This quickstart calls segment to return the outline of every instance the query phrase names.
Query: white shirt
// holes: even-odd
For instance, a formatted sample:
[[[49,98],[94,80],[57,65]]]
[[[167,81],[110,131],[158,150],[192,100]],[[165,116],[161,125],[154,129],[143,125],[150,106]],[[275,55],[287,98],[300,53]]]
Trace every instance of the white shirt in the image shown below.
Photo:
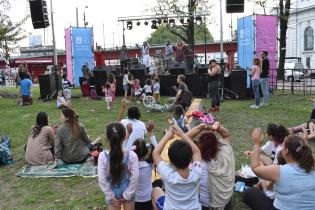
[[[277,156],[279,152],[283,149],[283,144],[280,144],[276,146],[275,145],[272,141],[270,141],[266,142],[261,148],[261,152],[262,150],[265,154],[270,155],[273,162],[271,163],[275,164],[278,164],[278,161]]]
[[[58,96],[57,99],[57,108],[60,108],[58,107],[62,105],[63,102],[64,104],[66,101],[66,99],[62,96]]]
[[[210,202],[211,198],[210,197],[209,186],[208,181],[209,183],[209,173],[207,165],[205,161],[203,161],[201,162],[202,166],[202,175],[200,181],[200,186],[199,197],[201,205],[205,207],[210,207]]]
[[[131,123],[132,125],[132,131],[125,143],[125,150],[129,150],[135,141],[136,140],[140,138],[140,139],[144,139],[144,134],[147,132],[145,124],[142,121],[138,120],[124,119],[120,121],[125,127],[126,128],[127,128],[127,124]]]
[[[139,180],[136,191],[135,200],[137,202],[146,202],[151,200],[152,187],[152,183],[151,179],[152,175],[152,165],[145,161],[139,161]]]
[[[131,83],[130,82],[128,78],[128,74],[124,74],[123,81],[123,85],[127,85]]]
[[[201,205],[200,205],[198,196],[200,180],[202,172],[201,163],[198,161],[194,162],[189,175],[186,179],[180,176],[176,170],[164,161],[161,161],[158,165],[157,169],[161,177],[165,184],[165,200],[163,210],[201,210]]]

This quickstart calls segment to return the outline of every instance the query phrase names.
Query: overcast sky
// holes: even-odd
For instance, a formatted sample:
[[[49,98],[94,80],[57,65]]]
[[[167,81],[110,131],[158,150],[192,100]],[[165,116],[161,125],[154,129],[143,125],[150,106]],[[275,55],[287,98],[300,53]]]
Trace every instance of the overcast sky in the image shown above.
[[[57,42],[57,48],[64,49],[64,29],[70,26],[76,26],[76,7],[78,7],[79,13],[79,25],[83,27],[83,14],[85,10],[86,19],[90,27],[93,26],[94,36],[94,41],[103,47],[104,43],[103,38],[103,26],[104,24],[105,38],[105,47],[119,46],[122,45],[122,24],[117,21],[118,17],[135,16],[153,14],[147,11],[156,4],[156,0],[52,0],[53,4],[56,42]],[[139,27],[134,24],[132,30],[126,30],[125,36],[127,45],[133,45],[136,43],[140,43],[154,31],[150,27],[150,25],[144,27],[143,23]],[[17,21],[24,17],[30,13],[28,0],[9,0],[12,7],[8,13],[13,21]],[[23,27],[25,30],[27,35],[42,35],[44,44],[49,45],[52,43],[52,39],[51,26],[44,30],[45,29],[38,29],[34,30],[30,18],[29,18]],[[212,17],[215,21],[207,26],[216,40],[220,40],[219,27],[219,0],[211,0],[213,6],[210,12]],[[225,0],[222,0],[223,3],[224,39],[230,39],[231,35],[229,26],[231,22],[231,15],[225,13]],[[250,3],[245,3],[245,13],[232,15],[232,21],[233,29],[236,29],[237,18],[252,14],[254,6]],[[29,46],[28,38],[19,43],[22,46]],[[50,9],[50,0],[47,0],[47,4]]]

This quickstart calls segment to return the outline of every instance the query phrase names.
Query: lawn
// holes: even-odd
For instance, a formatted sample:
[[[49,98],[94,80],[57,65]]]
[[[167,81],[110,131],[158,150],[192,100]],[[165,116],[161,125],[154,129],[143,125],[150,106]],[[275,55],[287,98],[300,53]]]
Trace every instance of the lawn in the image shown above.
[[[24,164],[24,147],[27,142],[30,127],[35,123],[35,116],[40,111],[45,111],[49,113],[49,123],[59,123],[60,110],[57,109],[55,101],[44,102],[35,98],[39,97],[39,89],[34,87],[34,105],[26,107],[18,107],[16,99],[0,99],[0,108],[1,112],[0,123],[0,134],[5,134],[10,136],[12,140],[12,150],[15,155],[16,163],[9,166],[0,167],[0,209],[104,209],[104,197],[98,186],[97,179],[89,179],[73,177],[71,178],[51,178],[41,179],[19,178],[14,175]],[[236,159],[236,169],[240,168],[242,165],[250,162],[241,155],[243,151],[252,148],[250,136],[252,131],[255,127],[260,127],[264,129],[269,122],[280,123],[289,127],[304,122],[308,119],[313,104],[307,99],[311,96],[299,95],[291,95],[280,92],[272,94],[269,106],[256,110],[248,109],[255,100],[230,100],[222,102],[221,111],[215,115],[216,119],[229,129],[233,137],[233,146]],[[105,143],[104,130],[106,124],[117,119],[119,106],[116,104],[113,110],[107,112],[104,101],[90,101],[86,104],[79,98],[74,98],[73,103],[75,108],[78,112],[80,121],[86,126],[89,135],[93,139],[99,136],[103,137],[104,144]],[[156,121],[156,127],[155,132],[158,138],[161,138],[164,130],[167,126],[167,119],[171,115],[167,113],[148,113],[141,104],[140,107],[143,121],[152,120]],[[241,200],[241,194],[235,193],[233,204],[235,210],[247,209]],[[4,89],[2,87],[0,90],[7,90],[11,92],[16,92],[15,88]],[[74,90],[73,95],[79,95],[79,90]],[[209,100],[204,100],[207,106],[209,105]],[[163,96],[162,101],[164,102],[168,99]],[[121,99],[117,97],[117,102]]]

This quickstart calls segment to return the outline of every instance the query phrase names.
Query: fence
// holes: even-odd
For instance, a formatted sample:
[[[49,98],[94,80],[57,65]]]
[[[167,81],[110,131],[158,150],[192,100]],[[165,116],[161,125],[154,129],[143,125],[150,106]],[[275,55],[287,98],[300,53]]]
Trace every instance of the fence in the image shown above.
[[[285,69],[284,72],[284,80],[270,79],[270,81],[275,81],[275,84],[273,83],[268,84],[270,85],[271,89],[282,90],[283,92],[288,91],[292,94],[296,93],[311,94],[315,94],[315,69]]]

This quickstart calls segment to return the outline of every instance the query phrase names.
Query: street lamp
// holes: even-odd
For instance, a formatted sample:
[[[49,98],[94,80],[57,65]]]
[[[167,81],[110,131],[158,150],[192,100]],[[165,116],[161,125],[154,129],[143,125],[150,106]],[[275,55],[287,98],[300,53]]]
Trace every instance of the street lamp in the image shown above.
[[[85,29],[88,24],[88,22],[86,20],[85,9],[89,8],[87,7],[89,6],[85,6],[83,20]]]

